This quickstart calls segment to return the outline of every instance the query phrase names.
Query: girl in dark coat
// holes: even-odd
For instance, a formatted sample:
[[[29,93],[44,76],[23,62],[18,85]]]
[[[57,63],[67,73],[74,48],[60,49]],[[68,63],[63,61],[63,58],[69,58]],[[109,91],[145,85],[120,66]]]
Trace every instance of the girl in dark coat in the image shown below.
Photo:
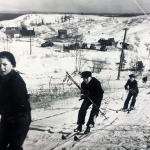
[[[14,68],[16,66],[16,62],[14,57],[10,52],[4,51],[0,53],[0,113],[1,117],[0,128],[0,150],[23,150],[22,146],[28,132],[30,123],[31,121],[31,110],[30,106],[29,101],[28,102],[29,97],[27,93],[26,85],[24,81],[17,71],[15,71]]]

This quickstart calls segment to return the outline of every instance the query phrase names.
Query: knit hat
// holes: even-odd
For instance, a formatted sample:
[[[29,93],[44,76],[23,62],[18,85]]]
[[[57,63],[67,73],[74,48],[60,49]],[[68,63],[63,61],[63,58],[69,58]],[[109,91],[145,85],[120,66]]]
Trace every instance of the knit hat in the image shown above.
[[[92,73],[89,71],[85,71],[81,73],[81,78],[87,78],[92,76]]]
[[[134,74],[130,74],[129,77],[131,78],[135,78],[135,75]]]

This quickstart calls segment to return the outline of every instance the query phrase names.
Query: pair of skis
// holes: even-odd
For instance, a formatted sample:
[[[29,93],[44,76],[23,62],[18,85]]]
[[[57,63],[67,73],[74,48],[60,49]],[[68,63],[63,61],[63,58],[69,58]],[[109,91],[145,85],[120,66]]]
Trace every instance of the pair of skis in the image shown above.
[[[86,133],[80,132],[72,132],[74,133],[70,133],[68,134],[62,133],[62,135],[61,139],[64,140],[69,139],[73,137],[74,141],[78,141],[82,139],[83,138],[88,136],[90,132]]]
[[[99,130],[102,130],[109,126],[110,126],[117,120],[118,120],[117,116],[116,118],[112,120],[112,121],[105,125],[104,126],[104,127],[94,130],[96,131],[91,131],[87,133],[81,132],[75,132],[66,134],[68,133],[66,132],[62,132],[62,138],[60,139],[64,140],[67,140],[68,138],[68,140],[73,137],[74,137],[74,141],[80,141],[80,140],[85,138],[86,137],[87,137],[92,134]]]
[[[52,148],[51,149],[59,148],[60,150],[60,148],[63,149],[63,148],[66,149],[68,149],[64,147],[69,144],[69,146],[70,144],[72,148],[73,147],[79,142],[85,138],[86,138],[95,133],[98,131],[103,130],[110,126],[117,120],[118,120],[118,117],[115,118],[109,122],[110,123],[104,125],[104,126],[97,129],[86,134],[85,134],[81,132],[66,132],[62,131],[61,134],[62,132],[62,138],[60,142]]]
[[[117,110],[109,108],[109,110],[114,111],[117,113],[120,111],[125,112],[126,112],[129,114],[132,110],[136,110],[134,109],[128,109],[124,111],[123,108]]]
[[[117,113],[120,111],[122,111],[122,107],[121,109],[114,109],[108,108],[109,110],[114,111]]]

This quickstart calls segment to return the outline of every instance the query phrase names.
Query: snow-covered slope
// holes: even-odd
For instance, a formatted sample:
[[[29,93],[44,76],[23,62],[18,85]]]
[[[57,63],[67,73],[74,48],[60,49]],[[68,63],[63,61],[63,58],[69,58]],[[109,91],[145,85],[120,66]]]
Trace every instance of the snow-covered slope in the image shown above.
[[[104,17],[88,15],[68,15],[70,19],[66,20],[65,22],[61,22],[61,18],[66,15],[46,14],[27,14],[19,17],[13,20],[5,21],[0,22],[4,27],[13,26],[21,26],[21,23],[25,25],[29,28],[34,28],[37,35],[36,37],[32,39],[32,56],[29,55],[30,51],[30,47],[29,38],[13,39],[8,39],[1,30],[0,43],[1,41],[0,48],[2,50],[9,50],[16,54],[18,64],[17,65],[17,69],[24,73],[29,75],[29,77],[31,73],[33,77],[40,74],[44,74],[48,81],[48,76],[54,76],[57,74],[53,72],[58,72],[62,74],[66,71],[70,71],[71,72],[75,70],[75,59],[76,53],[72,51],[70,54],[56,52],[58,51],[62,51],[62,46],[57,46],[54,48],[41,48],[40,45],[44,40],[45,38],[49,38],[57,35],[58,29],[67,29],[69,34],[70,33],[77,35],[83,35],[82,42],[92,43],[96,42],[101,38],[113,38],[117,41],[122,41],[124,34],[124,28],[128,27],[126,42],[133,45],[133,47],[130,51],[128,50],[125,51],[127,63],[126,65],[129,66],[133,62],[140,60],[144,62],[145,70],[149,70],[149,55],[150,51],[149,49],[150,37],[149,39],[150,31],[149,27],[150,21],[150,16],[140,16],[128,18],[114,17]],[[82,58],[105,61],[107,62],[106,68],[113,70],[117,69],[116,63],[119,62],[120,52],[117,48],[113,47],[107,52],[97,52],[85,51],[81,52]],[[81,70],[86,69],[92,64],[89,64],[82,67]],[[42,22],[45,24],[39,26],[38,24]],[[36,68],[38,64],[38,69]]]
[[[95,130],[89,137],[73,146],[75,144],[71,140],[61,145],[59,131],[62,130],[71,131],[76,125],[76,121],[77,113],[81,103],[77,98],[72,98],[54,102],[51,102],[46,108],[32,110],[32,115],[33,119],[32,126],[42,126],[44,129],[48,127],[56,133],[52,134],[49,134],[45,132],[34,131],[30,131],[24,146],[26,150],[32,150],[51,149],[55,147],[58,149],[63,149],[64,147],[68,150],[73,149],[115,149],[113,150],[121,149],[135,149],[140,150],[145,149],[149,149],[149,144],[148,142],[150,133],[149,128],[150,119],[148,114],[150,114],[149,107],[150,107],[148,91],[149,93],[149,76],[146,84],[142,83],[142,77],[145,75],[149,75],[150,64],[150,16],[124,17],[105,17],[89,15],[68,15],[69,19],[62,23],[62,19],[65,15],[61,14],[27,14],[12,20],[0,22],[5,27],[20,26],[23,24],[30,28],[34,28],[36,35],[31,41],[32,50],[30,46],[30,38],[10,38],[5,35],[4,30],[6,29],[1,29],[0,34],[0,51],[7,50],[11,52],[15,55],[17,62],[17,67],[16,69],[20,71],[27,84],[28,89],[31,94],[33,93],[37,94],[38,89],[48,89],[51,93],[51,85],[63,85],[63,90],[67,88],[70,89],[75,87],[73,85],[64,83],[63,81],[66,75],[67,70],[70,74],[76,70],[76,60],[81,59],[80,71],[91,70],[93,63],[92,61],[100,61],[105,63],[101,72],[99,73],[93,73],[93,76],[97,77],[101,82],[105,92],[103,103],[101,107],[109,118],[110,119],[104,121],[102,116],[97,119]],[[113,38],[117,41],[122,41],[124,36],[124,28],[128,27],[126,42],[132,45],[131,49],[125,51],[125,58],[127,62],[125,67],[128,68],[137,61],[143,61],[145,67],[143,74],[136,73],[138,82],[140,88],[140,92],[137,99],[136,110],[128,114],[121,112],[117,113],[109,109],[117,109],[121,108],[125,99],[127,94],[124,90],[124,85],[131,71],[127,71],[121,72],[120,80],[116,80],[118,72],[118,64],[120,57],[120,48],[116,47],[109,47],[107,52],[88,50],[71,51],[68,53],[62,51],[63,42],[54,42],[55,46],[44,48],[40,47],[41,43],[47,38],[57,37],[58,29],[67,29],[69,35],[82,35],[82,42],[93,43],[97,42],[101,38]],[[79,74],[73,74],[76,81],[80,83],[81,81]]]

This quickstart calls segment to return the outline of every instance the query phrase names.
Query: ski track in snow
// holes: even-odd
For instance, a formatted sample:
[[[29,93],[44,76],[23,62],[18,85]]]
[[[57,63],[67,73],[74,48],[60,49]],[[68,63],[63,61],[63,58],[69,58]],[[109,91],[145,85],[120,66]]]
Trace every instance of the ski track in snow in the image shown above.
[[[134,47],[126,51],[125,49],[126,68],[129,68],[131,64],[138,60],[143,61],[145,68],[144,72],[142,74],[138,74],[137,79],[139,82],[140,91],[136,103],[136,109],[128,114],[120,111],[117,113],[110,109],[118,110],[122,107],[127,94],[124,89],[124,85],[128,78],[130,71],[121,72],[120,80],[116,80],[118,69],[117,63],[119,62],[120,54],[120,47],[109,47],[107,52],[88,50],[82,50],[82,55],[83,61],[80,69],[83,71],[93,66],[93,63],[85,60],[98,60],[106,62],[103,67],[104,67],[99,74],[95,73],[93,75],[100,80],[105,91],[104,98],[100,109],[109,117],[106,121],[100,113],[97,119],[95,127],[89,135],[78,142],[73,141],[73,137],[70,139],[62,141],[61,138],[61,131],[66,132],[73,132],[73,130],[76,126],[76,121],[81,102],[82,101],[78,101],[79,97],[69,96],[72,98],[56,100],[48,100],[49,96],[41,100],[38,96],[40,102],[38,104],[43,108],[34,109],[39,105],[33,104],[31,128],[24,144],[24,149],[27,150],[89,150],[150,150],[150,100],[149,90],[150,80],[145,84],[141,83],[141,79],[144,74],[149,76],[150,60],[149,58],[150,54],[150,33],[150,21],[149,16],[124,17],[104,17],[89,15],[71,15],[70,21],[62,23],[61,18],[63,14],[55,15],[32,14],[21,16],[15,19],[1,22],[4,27],[15,26],[19,26],[22,22],[28,27],[32,24],[35,30],[38,34],[36,38],[32,38],[32,55],[29,54],[30,42],[29,38],[8,38],[2,29],[0,32],[0,50],[8,50],[15,55],[17,62],[17,70],[20,71],[27,84],[28,91],[32,94],[41,94],[39,90],[44,89],[48,90],[48,94],[53,94],[50,84],[54,86],[60,83],[62,84],[67,71],[70,72],[74,72],[75,68],[76,51],[70,51],[70,53],[62,52],[62,42],[56,42],[56,46],[52,47],[41,48],[40,45],[46,40],[43,40],[57,35],[57,29],[68,29],[68,33],[79,34],[83,35],[82,42],[95,43],[101,38],[115,38],[115,40],[119,42],[123,40],[124,27],[128,26],[127,36],[126,41]],[[69,91],[72,87],[75,93],[77,91],[73,85],[67,83],[63,88]],[[41,19],[48,25],[36,26],[36,23],[40,23]],[[80,76],[75,76],[75,80],[79,83],[81,82]],[[90,108],[86,115],[89,116]]]
[[[53,118],[48,118],[35,122],[40,125],[45,124],[45,130],[48,125],[49,124],[53,127],[49,127],[55,133],[48,133],[46,130],[44,132],[36,131],[30,131],[27,138],[24,146],[29,150],[40,150],[41,147],[44,150],[63,150],[61,149],[68,150],[80,150],[78,149],[99,150],[97,149],[106,150],[108,149],[113,150],[125,150],[123,149],[132,150],[148,150],[150,147],[150,129],[149,122],[150,124],[150,119],[148,115],[149,110],[150,102],[147,103],[149,95],[147,95],[147,91],[143,91],[138,97],[136,105],[136,109],[130,112],[129,114],[125,112],[121,112],[115,113],[117,112],[109,110],[106,105],[105,112],[103,108],[103,110],[109,118],[105,121],[101,114],[97,119],[95,127],[91,132],[91,134],[77,142],[73,140],[73,137],[69,139],[65,140],[61,140],[61,135],[60,131],[68,132],[72,132],[76,125],[76,120],[75,116],[77,116],[78,110],[74,111],[75,110],[70,110],[70,112],[66,114],[62,114]],[[116,95],[116,100],[113,99],[106,99],[112,106],[117,104],[118,102],[121,107],[123,101],[119,100],[120,95]],[[70,114],[72,114],[74,119],[72,121],[68,120],[64,125],[64,120],[70,117]],[[70,100],[76,101],[78,99],[76,98]],[[115,93],[110,93],[110,98],[113,94]],[[145,95],[144,99],[141,98]],[[120,91],[121,94],[124,91]],[[106,104],[102,104],[103,107]],[[55,125],[55,121],[56,123],[58,125]],[[57,123],[58,120],[59,126]],[[60,120],[63,119],[63,121]],[[147,122],[144,121],[147,120]]]

